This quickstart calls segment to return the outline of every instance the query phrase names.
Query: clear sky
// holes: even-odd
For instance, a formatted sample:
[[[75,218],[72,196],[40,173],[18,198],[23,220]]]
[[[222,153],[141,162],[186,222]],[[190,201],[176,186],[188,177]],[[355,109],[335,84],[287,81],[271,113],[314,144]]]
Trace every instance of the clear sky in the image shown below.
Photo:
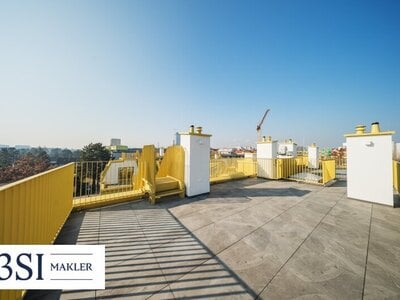
[[[212,146],[254,145],[256,140],[256,125],[267,107],[271,109],[263,128],[263,133],[277,139],[294,138],[299,144],[316,142],[321,146],[337,146],[344,141],[343,134],[353,132],[355,125],[380,121],[382,130],[396,130],[395,140],[400,140],[400,0],[373,1],[218,1],[191,0],[173,1],[1,1],[0,6],[0,144],[23,144],[79,148],[86,144],[99,141],[108,144],[110,138],[122,138],[122,143],[134,147],[152,143],[162,145],[171,145],[174,132],[185,130],[192,124],[203,126],[205,132],[213,134]]]

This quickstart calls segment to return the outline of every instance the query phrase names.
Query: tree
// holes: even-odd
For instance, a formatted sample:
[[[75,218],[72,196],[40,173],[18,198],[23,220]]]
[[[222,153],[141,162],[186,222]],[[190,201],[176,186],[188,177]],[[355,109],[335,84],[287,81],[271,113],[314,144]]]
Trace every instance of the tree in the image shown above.
[[[56,163],[58,165],[63,165],[72,162],[79,161],[81,157],[80,153],[82,152],[79,150],[75,150],[56,148],[52,148],[49,153],[50,159],[51,161]]]
[[[73,156],[73,154],[71,150],[67,149],[63,149],[61,152],[61,156],[60,159],[59,164],[65,164],[74,161]]]
[[[88,145],[84,146],[81,152],[81,160],[84,161],[109,161],[111,156],[111,154],[109,150],[104,146],[100,143],[91,143]]]
[[[18,151],[14,148],[4,148],[0,149],[0,168],[4,168],[13,165],[17,159],[18,159],[19,155]]]
[[[52,149],[51,149],[49,154],[51,162],[52,161],[58,162],[62,150],[59,148],[54,148]]]
[[[80,160],[81,156],[81,150],[73,150],[72,153],[72,159],[73,161],[77,161]]]
[[[13,164],[0,170],[0,182],[12,182],[43,172],[49,169],[50,165],[50,159],[46,152],[39,148],[24,155]]]
[[[101,173],[110,159],[111,155],[108,149],[100,143],[91,143],[83,147],[80,154],[81,162],[77,163],[76,174],[77,174],[76,181],[76,195],[82,195],[93,194],[100,190],[100,181]]]

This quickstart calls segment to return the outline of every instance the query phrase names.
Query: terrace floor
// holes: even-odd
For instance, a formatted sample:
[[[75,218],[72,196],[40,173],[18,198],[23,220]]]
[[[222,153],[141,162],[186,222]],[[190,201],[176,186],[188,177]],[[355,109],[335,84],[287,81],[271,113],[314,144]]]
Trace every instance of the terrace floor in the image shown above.
[[[345,182],[339,182],[329,187],[316,186],[282,181],[269,181],[254,178],[213,185],[210,194],[188,199],[167,199],[152,207],[145,200],[74,213],[69,218],[58,239],[58,243],[106,244],[106,289],[94,291],[30,291],[25,299],[173,299],[177,298],[204,299],[214,298],[239,299],[291,299],[295,298],[342,299],[400,298],[400,209],[347,199]]]

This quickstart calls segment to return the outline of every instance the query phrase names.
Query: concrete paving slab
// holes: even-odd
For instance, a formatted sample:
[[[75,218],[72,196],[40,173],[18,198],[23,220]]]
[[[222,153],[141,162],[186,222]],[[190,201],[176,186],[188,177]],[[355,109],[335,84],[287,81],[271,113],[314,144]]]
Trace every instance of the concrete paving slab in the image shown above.
[[[144,254],[124,262],[123,266],[115,266],[112,268],[108,267],[106,271],[111,270],[113,271],[106,273],[106,289],[96,291],[96,299],[105,299],[126,298],[145,299],[167,286],[165,278],[154,255],[150,252]],[[125,268],[128,264],[131,269],[129,271]],[[132,272],[132,268],[134,268],[134,272]]]
[[[253,290],[257,293],[261,292],[264,287],[273,277],[277,271],[281,268],[309,234],[318,224],[329,210],[329,207],[321,205],[318,209],[310,208],[310,203],[306,202],[299,202],[298,204],[291,207],[262,227],[258,229],[250,235],[218,255],[229,267],[246,281]],[[245,258],[239,257],[245,253]]]
[[[168,249],[161,251],[154,251],[154,255],[166,279],[169,283],[180,278],[195,268],[211,258],[213,254],[203,247],[195,238],[191,237],[190,239],[185,239],[183,244],[181,239],[168,243]]]
[[[146,201],[137,201],[72,214],[57,239],[57,243],[106,244],[106,267],[107,289],[103,291],[52,291],[29,291],[25,299],[117,299],[237,298],[290,299],[294,298],[341,299],[375,299],[400,297],[400,209],[353,200],[346,197],[346,185],[340,181],[328,187],[316,186],[289,181],[277,181],[251,178],[211,186],[210,194],[185,199],[171,198],[152,206]]]
[[[206,262],[170,285],[170,288],[175,297],[179,299],[196,299],[200,298],[207,299],[254,299],[254,295],[249,292],[230,272],[221,265],[217,259],[211,259]]]
[[[87,300],[96,299],[96,291],[66,291],[66,290],[61,293],[59,299],[64,300]],[[44,298],[37,298],[40,299],[46,299]]]
[[[160,291],[154,294],[148,298],[146,299],[151,300],[174,300],[175,298],[169,286],[166,287]]]
[[[362,284],[363,278],[345,269],[342,269],[333,263],[323,260],[314,262],[321,267],[314,270],[306,269],[298,269],[306,265],[294,265],[286,268],[279,273],[268,287],[264,290],[260,296],[261,299],[361,299],[362,295]]]
[[[251,207],[237,214],[228,217],[218,222],[211,224],[200,229],[195,232],[196,237],[200,239],[215,255],[238,241],[282,212],[282,210],[276,208],[267,201]]]
[[[365,299],[381,299],[385,298],[390,299],[400,298],[400,269],[399,265],[400,259],[400,220],[393,217],[398,212],[392,208],[381,206],[374,206],[371,223],[370,241],[369,245],[368,258],[366,269],[366,274],[364,295]],[[384,218],[384,211],[387,211],[387,218]]]
[[[289,299],[305,297],[311,298],[336,299],[356,299],[362,297],[365,266],[365,259],[367,251],[368,239],[368,231],[363,232],[362,241],[363,239],[362,247],[349,246],[340,234],[336,234],[331,238],[330,234],[332,227],[331,224],[328,231],[326,227],[317,227],[308,238],[304,242],[277,274],[261,294],[261,298],[270,299]],[[288,286],[292,287],[289,289],[284,289]],[[342,229],[341,233],[346,233]]]

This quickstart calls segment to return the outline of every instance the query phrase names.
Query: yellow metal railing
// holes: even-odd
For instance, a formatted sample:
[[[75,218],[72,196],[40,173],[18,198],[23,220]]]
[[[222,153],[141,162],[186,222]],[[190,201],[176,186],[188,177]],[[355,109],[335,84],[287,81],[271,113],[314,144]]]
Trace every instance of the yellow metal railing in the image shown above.
[[[258,169],[257,176],[270,179],[286,179],[315,184],[325,184],[336,178],[335,160],[324,160],[315,166],[308,162],[308,157],[302,156],[297,157],[292,157],[272,159],[257,159]]]
[[[330,158],[335,159],[336,167],[338,169],[347,169],[347,157],[343,156],[334,156]]]
[[[102,189],[102,181],[104,183],[104,178],[103,180],[104,171],[109,170],[109,162],[105,161],[81,161],[75,163],[74,175],[74,198],[78,197],[91,196],[100,194]],[[117,176],[117,174],[114,175]]]
[[[137,169],[137,160],[132,155],[128,157],[124,156],[117,160],[108,161],[105,166],[100,175],[100,194],[104,195],[108,193],[122,192],[126,191],[133,190],[133,181],[132,179],[134,174]],[[104,162],[96,162],[101,164]]]
[[[300,173],[301,171],[300,165],[297,164],[296,158],[278,158],[276,166],[277,166],[277,170],[276,175],[277,173],[277,178],[290,178],[292,175]]]
[[[123,159],[108,162],[104,161],[84,161],[75,163],[74,192],[74,198],[73,203],[74,209],[84,209],[102,206],[140,198],[144,195],[141,184],[135,185],[135,179],[138,175],[143,173],[145,166],[139,167],[140,165],[137,160],[127,159]]]
[[[178,146],[168,147],[163,158],[158,165],[158,173],[156,174],[157,169],[155,148],[154,145],[145,145],[140,153],[135,153],[135,155],[128,158],[124,157],[118,160],[107,162],[76,162],[74,186],[74,209],[84,209],[118,203],[142,198],[147,195],[151,203],[155,203],[157,188],[157,182],[156,178],[173,178],[178,185],[182,193],[184,192],[184,151],[182,147]]]
[[[217,159],[210,159],[210,182],[212,183],[234,179],[256,176],[257,174],[257,161],[250,158],[221,158]]]
[[[276,169],[277,179],[286,179],[309,183],[318,184],[322,184],[322,174],[321,165],[310,167],[308,161],[308,157],[300,156],[301,157],[289,158],[280,158],[276,159]]]
[[[70,164],[6,185],[0,188],[0,244],[49,244],[53,243],[59,231],[68,217],[72,209],[73,183],[73,172],[74,168],[73,164]],[[19,290],[15,291],[0,290],[0,299],[21,299],[23,295],[23,291]]]
[[[400,193],[400,189],[399,191],[400,185],[400,162],[394,160],[393,163],[393,185],[397,192]]]

